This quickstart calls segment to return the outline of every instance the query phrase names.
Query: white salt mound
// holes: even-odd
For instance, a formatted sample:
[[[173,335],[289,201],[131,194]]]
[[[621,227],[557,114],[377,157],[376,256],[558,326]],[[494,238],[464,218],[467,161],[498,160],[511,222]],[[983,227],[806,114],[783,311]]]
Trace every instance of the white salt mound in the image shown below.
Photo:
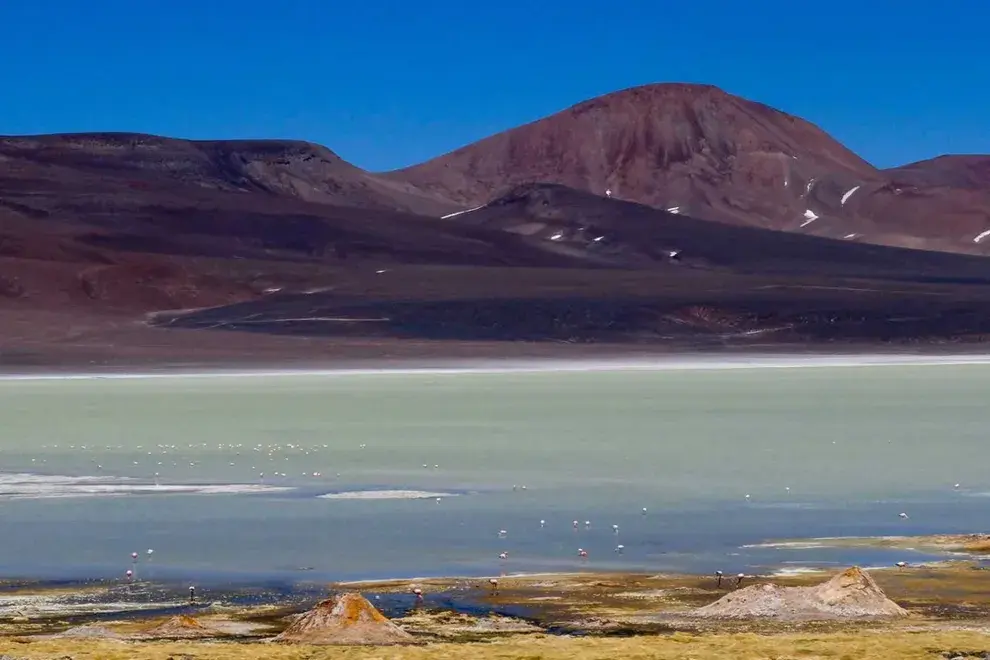
[[[95,624],[74,627],[52,636],[54,638],[93,639],[121,639],[124,637],[117,632],[107,627]]]
[[[785,587],[773,584],[753,585],[730,593],[713,603],[695,610],[694,615],[707,618],[740,619],[762,618],[818,620],[881,618],[905,617],[909,613],[887,597],[870,575],[856,566],[835,576],[825,583],[807,587]]]

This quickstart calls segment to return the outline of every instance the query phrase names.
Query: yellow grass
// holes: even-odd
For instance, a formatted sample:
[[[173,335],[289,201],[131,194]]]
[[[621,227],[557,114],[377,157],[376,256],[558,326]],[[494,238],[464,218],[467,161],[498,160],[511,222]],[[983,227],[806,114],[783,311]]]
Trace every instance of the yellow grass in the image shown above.
[[[960,548],[966,551],[976,553],[982,553],[990,551],[990,538],[985,538],[975,541],[963,543]]]
[[[736,660],[871,660],[936,660],[944,649],[974,653],[990,650],[990,633],[958,630],[954,631],[885,631],[840,633],[759,635],[755,634],[716,634],[694,635],[679,633],[669,636],[647,636],[628,638],[567,638],[544,636],[527,636],[489,643],[461,644],[434,644],[418,647],[316,647],[257,644],[178,642],[172,643],[118,643],[106,641],[44,640],[23,643],[10,639],[0,639],[0,653],[31,660],[55,660],[69,655],[75,660],[163,660],[192,656],[199,660],[465,660],[487,659],[510,660],[618,660],[660,659],[679,660],[731,659]]]

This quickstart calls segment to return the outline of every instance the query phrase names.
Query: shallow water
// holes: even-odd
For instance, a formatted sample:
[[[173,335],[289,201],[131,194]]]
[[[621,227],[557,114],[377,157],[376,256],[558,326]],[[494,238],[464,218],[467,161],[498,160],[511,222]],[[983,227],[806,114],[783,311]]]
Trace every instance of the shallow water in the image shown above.
[[[139,551],[138,575],[159,578],[295,576],[305,580],[589,569],[736,571],[809,562],[886,564],[920,558],[901,551],[815,548],[740,547],[778,538],[971,531],[982,524],[989,491],[986,394],[990,385],[990,365],[970,364],[792,368],[711,368],[701,369],[454,373],[377,373],[124,379],[21,379],[0,381],[0,574],[52,578],[118,576],[132,566],[130,552]],[[354,498],[362,491],[378,491],[372,499]]]

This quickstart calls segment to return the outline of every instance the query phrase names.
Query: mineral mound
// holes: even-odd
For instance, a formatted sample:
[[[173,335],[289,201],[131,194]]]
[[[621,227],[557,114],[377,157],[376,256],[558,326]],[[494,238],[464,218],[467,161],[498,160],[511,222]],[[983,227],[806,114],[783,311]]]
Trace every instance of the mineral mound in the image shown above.
[[[273,639],[274,642],[319,645],[378,645],[407,644],[413,642],[413,637],[386,618],[366,599],[358,593],[347,593],[322,601],[295,621],[284,631]]]
[[[73,627],[52,636],[54,638],[89,639],[123,639],[122,635],[116,631],[104,626],[96,624],[89,624]]]
[[[192,617],[180,615],[172,618],[157,626],[142,632],[138,636],[144,638],[169,639],[190,639],[216,637],[224,633],[205,626]]]
[[[695,610],[694,615],[709,618],[736,619],[766,618],[800,620],[827,620],[904,617],[909,613],[887,597],[869,574],[853,566],[822,584],[806,587],[784,587],[773,584],[753,585],[733,592],[713,603]]]

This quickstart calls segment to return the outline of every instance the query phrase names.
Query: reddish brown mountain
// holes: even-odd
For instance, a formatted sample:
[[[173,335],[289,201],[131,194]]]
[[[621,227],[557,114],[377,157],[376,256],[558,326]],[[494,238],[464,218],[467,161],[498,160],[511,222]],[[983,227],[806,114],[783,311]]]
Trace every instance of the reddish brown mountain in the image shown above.
[[[812,124],[764,105],[733,96],[709,85],[659,84],[625,90],[581,103],[544,119],[501,133],[417,166],[385,174],[387,178],[460,203],[464,208],[482,205],[519,184],[537,182],[556,183],[602,195],[607,194],[698,218],[851,240],[930,249],[983,253],[990,247],[974,239],[990,227],[990,189],[971,186],[974,177],[913,174],[902,181],[898,173],[877,170]]]
[[[884,171],[884,174],[897,183],[921,186],[940,186],[952,188],[967,188],[977,190],[990,190],[990,155],[944,155],[936,158],[917,162]]]
[[[705,86],[657,85],[610,94],[408,170],[376,175],[350,165],[322,146],[290,141],[191,141],[121,133],[0,138],[0,365],[102,360],[143,362],[178,356],[183,360],[290,354],[301,359],[357,341],[367,353],[381,355],[383,343],[442,339],[648,342],[825,341],[981,341],[990,334],[990,259],[892,248],[868,243],[979,253],[990,250],[990,199],[986,156],[945,157],[881,172],[807,122]],[[250,337],[184,331],[202,327],[252,330]],[[142,322],[148,312],[201,310],[155,315],[154,328]],[[302,335],[302,339],[260,338],[258,333]]]

